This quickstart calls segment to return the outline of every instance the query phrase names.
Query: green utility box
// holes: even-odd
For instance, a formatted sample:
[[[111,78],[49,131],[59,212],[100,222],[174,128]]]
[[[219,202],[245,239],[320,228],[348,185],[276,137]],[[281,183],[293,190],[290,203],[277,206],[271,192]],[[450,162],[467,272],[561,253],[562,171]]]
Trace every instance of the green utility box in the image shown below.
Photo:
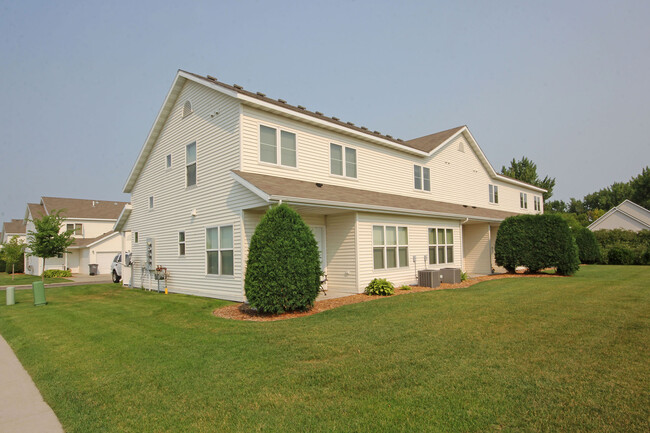
[[[45,296],[45,291],[44,284],[41,280],[37,282],[33,282],[32,284],[34,299],[34,306],[46,305],[47,304]]]
[[[7,306],[16,304],[15,303],[15,288],[13,287],[7,287],[6,290],[6,304]]]

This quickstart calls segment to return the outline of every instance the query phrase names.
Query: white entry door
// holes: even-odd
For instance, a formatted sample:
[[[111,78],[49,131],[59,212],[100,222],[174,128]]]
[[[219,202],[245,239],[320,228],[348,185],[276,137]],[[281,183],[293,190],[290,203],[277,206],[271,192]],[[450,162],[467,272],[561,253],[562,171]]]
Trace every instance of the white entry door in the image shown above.
[[[310,226],[315,238],[318,245],[319,252],[321,263],[321,269],[325,275],[326,272],[327,265],[326,261],[327,255],[326,256],[325,237],[325,226]]]

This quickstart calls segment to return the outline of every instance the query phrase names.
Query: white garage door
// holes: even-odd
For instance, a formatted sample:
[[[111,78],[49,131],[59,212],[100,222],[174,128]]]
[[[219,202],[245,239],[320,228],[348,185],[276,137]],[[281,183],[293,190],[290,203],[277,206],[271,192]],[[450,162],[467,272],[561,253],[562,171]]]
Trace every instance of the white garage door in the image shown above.
[[[96,253],[96,258],[98,266],[98,275],[110,275],[111,269],[111,264],[115,256],[121,252],[117,251],[115,252],[100,252]]]

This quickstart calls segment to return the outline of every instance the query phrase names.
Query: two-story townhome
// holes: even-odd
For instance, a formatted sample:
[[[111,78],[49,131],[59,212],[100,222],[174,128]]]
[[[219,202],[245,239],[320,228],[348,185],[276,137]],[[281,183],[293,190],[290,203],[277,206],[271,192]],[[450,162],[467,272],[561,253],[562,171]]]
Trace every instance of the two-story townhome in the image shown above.
[[[418,269],[457,267],[471,274],[488,274],[494,271],[493,247],[500,221],[513,214],[542,212],[542,189],[502,175],[494,170],[466,125],[406,141],[314,111],[216,80],[179,70],[123,189],[132,196],[132,207],[125,209],[115,228],[132,234],[132,278],[125,280],[137,287],[156,287],[155,267],[165,267],[169,275],[167,286],[170,291],[241,301],[244,297],[244,279],[248,245],[258,223],[269,206],[283,201],[297,210],[312,229],[320,248],[323,270],[327,274],[329,294],[359,294],[373,277],[387,278],[397,284],[416,284]]]
[[[74,274],[89,275],[89,264],[98,264],[98,274],[110,275],[112,259],[123,250],[130,248],[124,245],[124,235],[113,230],[116,221],[127,203],[123,202],[65,198],[42,197],[39,204],[28,203],[25,215],[26,228],[28,233],[35,230],[33,219],[38,218],[59,210],[64,218],[61,231],[70,230],[74,231],[74,243],[68,248],[69,252],[56,257],[46,259],[45,270],[54,269],[70,270]],[[34,275],[40,275],[43,271],[43,262],[41,258],[29,255],[28,248],[25,260],[25,272]]]
[[[3,223],[2,231],[2,235],[0,238],[0,243],[5,243],[12,239],[13,237],[18,236],[19,241],[26,242],[26,227],[25,223],[23,219],[12,219],[11,221]]]

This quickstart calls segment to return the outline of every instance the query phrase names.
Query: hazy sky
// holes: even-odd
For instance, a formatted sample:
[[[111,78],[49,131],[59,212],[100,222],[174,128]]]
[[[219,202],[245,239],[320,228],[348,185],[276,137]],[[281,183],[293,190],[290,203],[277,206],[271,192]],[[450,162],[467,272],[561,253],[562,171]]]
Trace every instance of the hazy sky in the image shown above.
[[[650,163],[650,24],[650,1],[425,1],[221,2],[159,1],[149,2],[0,0],[0,219],[23,217],[26,203],[44,196],[129,200],[121,191],[178,68],[230,82],[397,137],[408,139],[466,124],[497,171],[513,158],[530,157],[538,166],[538,173],[558,179],[553,199],[578,198],[618,181],[626,181]]]

